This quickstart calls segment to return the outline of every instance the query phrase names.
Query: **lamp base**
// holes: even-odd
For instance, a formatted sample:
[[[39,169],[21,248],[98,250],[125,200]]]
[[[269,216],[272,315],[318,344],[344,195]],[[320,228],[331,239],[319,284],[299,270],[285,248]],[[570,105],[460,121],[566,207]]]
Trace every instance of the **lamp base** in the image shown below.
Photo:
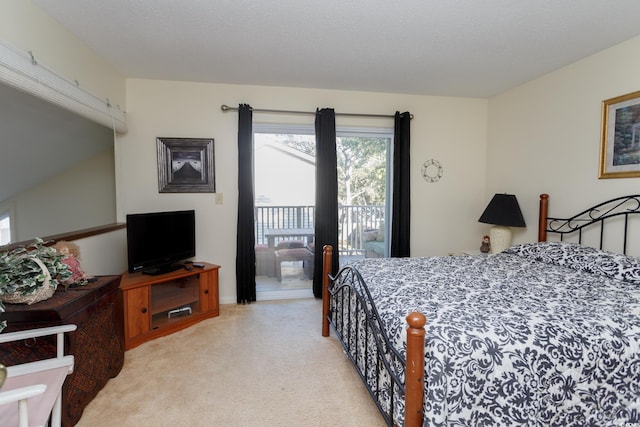
[[[512,238],[512,233],[510,227],[500,226],[492,226],[490,229],[490,238],[491,252],[492,254],[499,253],[511,246]]]

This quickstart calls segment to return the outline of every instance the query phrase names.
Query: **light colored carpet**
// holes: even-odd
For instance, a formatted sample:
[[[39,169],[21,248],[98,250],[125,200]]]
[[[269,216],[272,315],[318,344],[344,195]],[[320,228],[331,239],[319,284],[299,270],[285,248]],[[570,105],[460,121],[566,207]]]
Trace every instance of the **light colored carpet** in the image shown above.
[[[121,426],[319,426],[384,426],[383,419],[335,337],[325,338],[321,337],[321,301],[312,299],[253,303],[249,305],[222,305],[220,317],[206,320],[187,329],[146,343],[126,352],[124,368],[117,377],[109,381],[105,387],[87,407],[79,423],[78,427]]]

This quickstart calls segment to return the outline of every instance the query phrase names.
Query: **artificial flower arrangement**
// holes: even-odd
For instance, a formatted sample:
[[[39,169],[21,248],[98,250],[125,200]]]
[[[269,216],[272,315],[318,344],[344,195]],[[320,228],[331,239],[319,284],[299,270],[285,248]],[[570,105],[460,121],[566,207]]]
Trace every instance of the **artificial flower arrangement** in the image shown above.
[[[46,243],[41,238],[36,238],[34,242],[26,246],[22,246],[6,251],[0,252],[0,301],[7,303],[21,303],[32,304],[52,297],[58,285],[62,284],[66,286],[69,279],[73,276],[73,272],[69,265],[65,262],[66,254],[62,253]]]

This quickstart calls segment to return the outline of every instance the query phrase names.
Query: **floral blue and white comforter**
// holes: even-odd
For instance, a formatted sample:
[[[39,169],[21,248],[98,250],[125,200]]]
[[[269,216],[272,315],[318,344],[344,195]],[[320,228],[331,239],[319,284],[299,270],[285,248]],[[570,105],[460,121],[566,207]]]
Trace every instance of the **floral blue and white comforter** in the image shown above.
[[[365,259],[352,264],[364,278],[392,340],[403,355],[406,341],[406,315],[412,311],[419,311],[427,316],[425,360],[425,426],[609,426],[640,422],[640,259],[566,243],[556,242],[515,246],[500,254],[487,257],[454,257]]]

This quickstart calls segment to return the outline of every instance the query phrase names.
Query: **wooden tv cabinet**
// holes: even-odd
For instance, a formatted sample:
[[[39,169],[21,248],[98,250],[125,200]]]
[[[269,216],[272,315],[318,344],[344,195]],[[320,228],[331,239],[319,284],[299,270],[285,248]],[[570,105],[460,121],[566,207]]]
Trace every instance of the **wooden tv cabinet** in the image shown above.
[[[219,316],[218,265],[203,262],[204,268],[193,267],[191,271],[183,269],[155,276],[145,275],[141,273],[123,273],[119,288],[124,321],[124,342],[126,351],[148,341],[181,330],[207,318]]]

